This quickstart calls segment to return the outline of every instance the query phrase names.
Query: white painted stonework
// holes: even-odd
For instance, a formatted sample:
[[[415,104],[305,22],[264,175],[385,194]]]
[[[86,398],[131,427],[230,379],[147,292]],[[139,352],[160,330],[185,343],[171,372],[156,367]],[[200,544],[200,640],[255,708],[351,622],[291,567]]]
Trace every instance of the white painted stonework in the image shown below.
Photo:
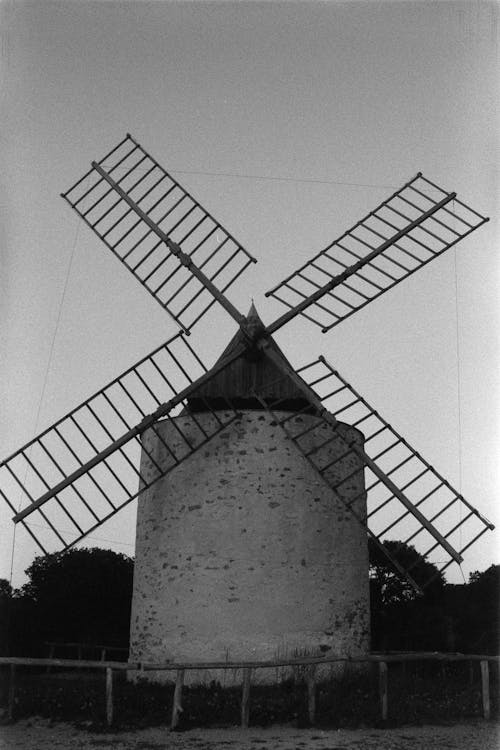
[[[139,497],[130,654],[131,661],[270,659],[286,655],[323,654],[363,654],[369,650],[369,601],[367,541],[366,532],[266,411],[249,410]],[[355,472],[338,491],[344,500],[358,496],[352,507],[361,517],[365,511],[363,470],[355,471],[360,461],[352,454],[334,464],[328,475],[336,480]],[[172,458],[151,429],[143,437],[143,444],[161,466]],[[337,437],[318,453],[325,465],[346,451],[346,443]],[[171,423],[163,422],[158,427],[175,452],[182,454],[182,440]],[[286,426],[299,432],[318,420],[308,415],[291,417]],[[322,444],[331,434],[325,426],[313,428],[308,437],[311,447]],[[347,439],[362,444],[362,435],[352,428],[340,426]],[[196,439],[189,417],[179,416],[175,422]],[[207,426],[214,419],[209,414],[196,414],[196,418]],[[143,452],[142,468],[152,472],[151,460]],[[172,679],[168,673],[151,673],[151,678]]]

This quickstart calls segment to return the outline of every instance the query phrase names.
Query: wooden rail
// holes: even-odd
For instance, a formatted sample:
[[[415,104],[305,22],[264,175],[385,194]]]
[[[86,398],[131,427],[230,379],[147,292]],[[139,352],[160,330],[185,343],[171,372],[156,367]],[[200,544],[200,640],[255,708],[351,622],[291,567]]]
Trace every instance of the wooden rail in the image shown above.
[[[128,653],[128,648],[121,646],[91,644],[79,642],[45,642],[44,645],[48,647],[49,651],[48,658],[55,658],[55,650],[67,650],[69,649],[77,651],[77,659],[82,660],[84,651],[91,652],[100,652],[100,659],[105,662],[106,658],[106,654],[110,652],[117,652]]]
[[[167,662],[159,664],[138,662],[118,662],[99,660],[67,659],[16,657],[0,657],[0,665],[10,666],[9,675],[7,716],[12,721],[15,698],[15,684],[19,666],[25,666],[98,669],[105,669],[105,709],[107,726],[112,726],[114,713],[113,698],[113,672],[118,671],[172,671],[176,673],[170,726],[172,730],[178,727],[183,710],[182,699],[185,671],[189,670],[242,669],[241,727],[245,728],[249,727],[251,681],[253,670],[264,668],[303,666],[308,667],[305,674],[305,679],[307,690],[307,713],[310,724],[314,724],[316,709],[317,667],[321,664],[346,663],[378,663],[379,676],[378,687],[381,719],[386,722],[388,715],[388,664],[424,661],[455,662],[466,661],[472,666],[474,662],[480,662],[481,678],[482,710],[484,719],[490,719],[490,691],[489,662],[496,663],[500,668],[500,655],[488,655],[427,652],[413,652],[409,653],[390,653],[348,657],[308,657],[265,661],[203,662]]]

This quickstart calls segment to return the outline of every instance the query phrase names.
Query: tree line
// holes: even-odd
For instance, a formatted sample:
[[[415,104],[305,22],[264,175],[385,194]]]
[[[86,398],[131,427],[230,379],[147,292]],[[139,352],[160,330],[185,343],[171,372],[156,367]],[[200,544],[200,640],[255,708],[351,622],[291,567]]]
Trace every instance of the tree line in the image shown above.
[[[70,643],[128,648],[134,560],[125,555],[98,548],[87,549],[81,548],[36,558],[26,571],[28,582],[18,589],[13,589],[7,580],[0,579],[0,655],[29,656],[48,656],[47,643]],[[372,651],[453,651],[490,654],[498,654],[500,633],[499,616],[500,566],[492,565],[486,571],[472,573],[468,582],[463,584],[447,584],[444,578],[432,564],[422,558],[412,547],[401,542],[385,542],[387,549],[412,567],[412,575],[417,584],[432,577],[432,582],[420,595],[406,582],[401,580],[380,548],[369,543],[370,567],[371,641]]]
[[[500,565],[492,565],[485,571],[472,573],[467,584],[449,584],[435,566],[423,558],[412,546],[396,541],[388,541],[383,544],[389,552],[411,570],[411,575],[418,585],[431,581],[423,589],[423,594],[417,594],[408,582],[402,581],[383,552],[369,540],[370,571],[371,645],[373,651],[435,651],[469,653],[498,654],[500,643]]]
[[[99,548],[81,548],[37,557],[25,572],[28,578],[27,583],[18,589],[12,589],[7,581],[0,579],[0,653],[18,656],[48,656],[47,643],[75,643],[114,646],[128,646],[134,560],[128,556]],[[68,652],[64,656],[74,658],[76,654]]]

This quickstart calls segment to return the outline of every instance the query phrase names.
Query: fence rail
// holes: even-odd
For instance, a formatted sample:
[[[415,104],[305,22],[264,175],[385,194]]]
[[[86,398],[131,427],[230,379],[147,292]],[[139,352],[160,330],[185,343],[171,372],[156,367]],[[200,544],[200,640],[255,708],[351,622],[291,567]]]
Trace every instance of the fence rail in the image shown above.
[[[112,726],[114,713],[113,694],[113,683],[114,671],[175,671],[175,684],[171,715],[171,730],[178,726],[182,712],[182,696],[185,672],[191,670],[209,670],[216,669],[227,670],[242,669],[241,727],[249,727],[251,682],[254,670],[290,666],[310,667],[306,671],[305,680],[307,688],[307,715],[311,724],[315,722],[317,677],[317,666],[323,664],[346,663],[378,663],[378,689],[381,720],[386,721],[389,715],[388,698],[388,664],[425,661],[480,663],[481,680],[482,709],[484,720],[491,718],[489,661],[500,667],[500,655],[469,654],[430,652],[395,653],[374,653],[361,656],[345,657],[336,656],[257,661],[164,662],[159,664],[144,662],[124,662],[97,660],[17,657],[0,657],[0,666],[10,666],[9,679],[7,716],[12,721],[15,698],[17,668],[23,666],[99,669],[105,670],[105,709],[107,726]]]
[[[128,657],[128,647],[113,645],[107,645],[93,644],[78,642],[45,642],[44,646],[48,647],[48,658],[54,659],[56,650],[60,651],[69,650],[76,651],[78,660],[82,660],[84,652],[99,652],[101,661],[106,661],[106,655],[110,652],[126,654]],[[51,669],[49,665],[48,670]]]

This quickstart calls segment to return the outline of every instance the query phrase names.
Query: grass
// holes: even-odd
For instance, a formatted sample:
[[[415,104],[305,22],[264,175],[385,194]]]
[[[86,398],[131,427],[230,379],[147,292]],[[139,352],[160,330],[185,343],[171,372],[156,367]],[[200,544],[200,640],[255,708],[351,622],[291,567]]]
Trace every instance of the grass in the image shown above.
[[[478,663],[471,676],[468,663],[457,662],[446,665],[428,662],[423,664],[389,665],[388,686],[389,725],[439,723],[478,718],[482,715],[481,688]],[[37,715],[57,721],[69,721],[95,729],[105,729],[105,672],[73,671],[47,673],[30,668],[18,668],[13,709],[13,720]],[[381,726],[377,669],[374,663],[369,671],[363,673],[346,671],[343,675],[317,685],[315,725],[322,727],[340,727]],[[132,683],[120,671],[114,677],[114,729],[134,729],[170,723],[174,684],[158,685],[143,681]],[[289,679],[276,686],[251,685],[250,724],[266,726],[278,723],[292,723],[299,727],[308,726],[306,686],[300,676],[296,679]],[[223,688],[213,681],[210,685],[184,688],[181,728],[236,725],[240,723],[241,687]],[[491,716],[498,716],[498,676],[496,672],[490,676]],[[8,692],[4,679],[3,704],[7,699]]]

